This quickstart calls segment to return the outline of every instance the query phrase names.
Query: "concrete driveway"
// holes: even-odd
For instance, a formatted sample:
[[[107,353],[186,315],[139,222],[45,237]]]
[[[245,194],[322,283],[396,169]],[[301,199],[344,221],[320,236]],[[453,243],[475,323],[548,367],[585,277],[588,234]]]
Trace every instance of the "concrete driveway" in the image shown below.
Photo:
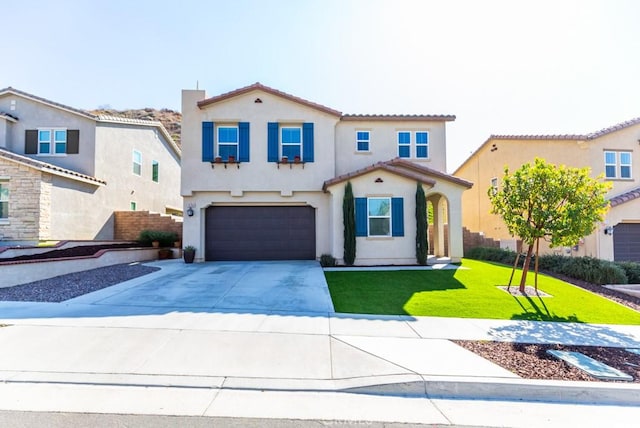
[[[234,262],[212,262],[192,264],[186,264],[179,260],[148,263],[160,267],[161,271],[67,301],[71,303],[86,303],[111,306],[126,306],[168,308],[188,308],[196,310],[232,310],[262,312],[282,311],[287,312],[318,312],[325,313],[334,312],[333,306],[323,272],[318,262],[312,261]]]

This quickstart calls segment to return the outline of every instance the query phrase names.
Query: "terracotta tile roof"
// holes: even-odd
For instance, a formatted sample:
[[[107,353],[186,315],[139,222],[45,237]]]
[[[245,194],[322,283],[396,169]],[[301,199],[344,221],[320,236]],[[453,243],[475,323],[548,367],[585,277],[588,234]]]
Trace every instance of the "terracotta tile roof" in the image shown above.
[[[350,173],[344,174],[324,182],[322,191],[326,191],[328,187],[377,170],[382,170],[430,185],[436,184],[438,178],[469,188],[474,184],[466,180],[420,165],[414,163],[400,158],[396,158],[391,160],[377,163]]]
[[[600,137],[626,128],[640,123],[640,117],[638,117],[591,133],[585,134],[572,134],[550,135],[491,135],[488,140],[495,139],[504,139],[502,140],[510,139],[533,140],[592,140]]]
[[[94,120],[98,117],[84,110],[78,109],[62,104],[53,101],[37,96],[24,92],[11,87],[6,87],[8,88],[0,89],[0,96],[7,94],[13,94],[21,96],[27,98],[65,110]]]
[[[269,87],[258,82],[251,85],[241,88],[197,102],[199,108],[225,100],[257,90],[260,90],[276,96],[281,97],[300,104],[316,109],[335,116],[342,116],[341,112],[319,104],[297,97]]]
[[[2,118],[8,120],[12,122],[16,122],[19,120],[16,116],[0,111],[0,118]]]
[[[416,115],[392,114],[346,114],[341,117],[341,121],[454,121],[457,117],[454,115],[424,115],[414,114]]]
[[[633,200],[640,198],[640,187],[636,188],[622,194],[616,196],[609,199],[611,207],[614,207]]]
[[[41,171],[89,183],[99,185],[106,185],[106,181],[87,175],[51,164],[33,159],[29,157],[17,154],[4,149],[0,149],[0,158],[7,159],[33,168]]]

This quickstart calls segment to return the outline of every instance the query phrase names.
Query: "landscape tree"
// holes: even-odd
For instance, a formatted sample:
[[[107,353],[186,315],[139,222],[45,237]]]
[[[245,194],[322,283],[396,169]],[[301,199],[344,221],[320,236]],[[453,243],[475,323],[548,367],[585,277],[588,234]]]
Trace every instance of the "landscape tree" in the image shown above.
[[[425,194],[422,185],[418,181],[417,185],[416,196],[416,211],[415,215],[416,219],[416,255],[417,263],[421,265],[427,265],[427,260],[428,249],[427,232],[428,228],[427,221],[427,206]]]
[[[356,242],[355,219],[355,203],[351,184],[349,181],[345,187],[345,191],[343,199],[343,210],[344,240],[344,257],[343,257],[345,264],[350,266],[354,264],[356,253]]]
[[[498,190],[492,187],[487,191],[492,204],[492,212],[502,217],[510,234],[519,237],[528,246],[519,287],[521,293],[525,293],[525,285],[534,247],[536,247],[536,260],[535,269],[537,290],[538,256],[539,239],[545,239],[552,247],[573,246],[583,237],[592,233],[598,222],[602,221],[608,208],[605,194],[611,188],[611,184],[603,181],[602,176],[595,178],[590,177],[588,168],[571,168],[550,164],[537,157],[533,163],[523,165],[511,175],[507,167]]]

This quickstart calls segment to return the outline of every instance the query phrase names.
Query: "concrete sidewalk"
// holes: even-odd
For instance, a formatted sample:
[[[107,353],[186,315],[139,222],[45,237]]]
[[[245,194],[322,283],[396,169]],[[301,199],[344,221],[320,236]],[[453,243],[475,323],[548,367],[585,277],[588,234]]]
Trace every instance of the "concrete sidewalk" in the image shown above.
[[[226,416],[290,417],[282,406],[294,406],[293,417],[324,418],[328,408],[333,419],[437,423],[449,423],[442,410],[446,402],[434,409],[434,400],[471,400],[503,400],[548,401],[562,403],[631,406],[637,418],[640,404],[640,386],[631,383],[532,381],[523,379],[449,341],[453,339],[489,340],[629,347],[640,347],[640,326],[623,326],[448,318],[335,314],[331,311],[288,312],[280,310],[216,308],[184,296],[184,306],[169,306],[165,300],[154,306],[144,305],[137,288],[145,291],[150,275],[59,304],[0,302],[0,331],[0,358],[0,409],[13,410]],[[230,296],[229,290],[208,301],[220,302]],[[368,409],[368,414],[359,414],[358,406]]]

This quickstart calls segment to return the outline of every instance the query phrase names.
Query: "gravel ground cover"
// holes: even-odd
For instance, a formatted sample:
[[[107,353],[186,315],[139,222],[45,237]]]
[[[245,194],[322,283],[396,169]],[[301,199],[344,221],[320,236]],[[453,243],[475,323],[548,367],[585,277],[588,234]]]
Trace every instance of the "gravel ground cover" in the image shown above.
[[[59,276],[52,278],[6,288],[0,288],[0,301],[56,302],[60,302],[111,286],[119,283],[157,271],[160,268],[147,266],[137,263],[129,263],[110,266]]]
[[[125,243],[119,243],[115,244],[107,244],[95,245],[79,246],[63,249],[57,249],[36,254],[19,256],[8,258],[1,258],[0,262],[11,261],[42,260],[43,259],[70,257],[89,256],[96,254],[99,250],[106,249],[113,249],[126,248],[139,247],[139,244]]]

